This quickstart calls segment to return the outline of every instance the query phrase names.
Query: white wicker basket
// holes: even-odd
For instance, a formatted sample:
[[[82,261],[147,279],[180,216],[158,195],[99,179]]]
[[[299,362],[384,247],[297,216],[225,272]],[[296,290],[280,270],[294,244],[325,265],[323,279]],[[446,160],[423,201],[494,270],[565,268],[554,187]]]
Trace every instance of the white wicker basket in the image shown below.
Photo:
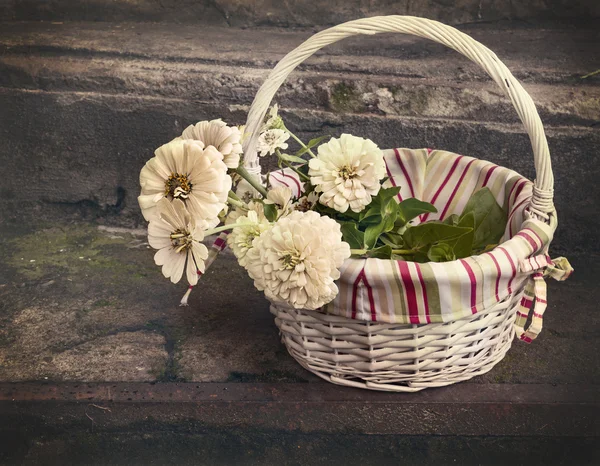
[[[400,324],[363,321],[314,311],[296,310],[273,304],[271,310],[290,354],[306,369],[333,383],[376,390],[397,391],[413,391],[455,383],[485,373],[501,360],[511,345],[514,335],[514,322],[525,285],[522,281],[501,301],[471,316],[450,322],[423,324]],[[537,176],[528,210],[533,217],[554,225],[556,221],[552,200],[553,178],[547,142],[541,122],[531,98],[494,53],[470,37],[451,27],[427,19],[401,16],[386,16],[351,21],[318,33],[290,53],[279,62],[257,94],[249,113],[246,130],[250,135],[244,146],[246,168],[254,174],[261,173],[255,149],[259,129],[272,98],[282,83],[295,67],[322,47],[353,35],[395,32],[412,34],[441,43],[459,52],[482,67],[510,98],[531,139]]]

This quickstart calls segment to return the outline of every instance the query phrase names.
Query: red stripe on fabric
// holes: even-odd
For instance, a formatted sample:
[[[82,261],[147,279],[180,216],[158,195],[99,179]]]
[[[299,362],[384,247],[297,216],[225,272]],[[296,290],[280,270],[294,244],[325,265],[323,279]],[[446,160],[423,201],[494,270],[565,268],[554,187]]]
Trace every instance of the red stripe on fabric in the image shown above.
[[[419,323],[418,308],[415,289],[411,274],[407,263],[403,261],[397,261],[401,277],[404,287],[408,305],[409,319],[410,323]]]
[[[519,338],[523,341],[527,343],[531,343],[533,340],[531,338],[524,335],[523,335]]]
[[[475,275],[472,269],[468,263],[465,260],[461,259],[459,260],[467,272],[471,283],[470,289],[471,297],[470,295],[471,310],[473,314],[477,312],[476,305],[476,280]]]
[[[496,279],[495,289],[495,293],[496,301],[500,301],[499,294],[499,284],[501,276],[501,269],[497,260],[493,254],[489,252],[487,254],[491,257],[496,267],[496,269],[498,273],[498,275]]]
[[[528,317],[528,314],[521,313],[520,311],[517,311],[517,315],[521,317],[526,318]]]
[[[363,268],[363,282],[364,282],[366,287],[367,287],[368,294],[370,307],[370,312],[372,321],[376,322],[377,320],[374,299],[372,289],[368,281]]]
[[[222,238],[218,237],[213,243],[213,247],[217,249],[222,250],[226,245],[226,240]]]
[[[487,184],[491,176],[491,175],[496,168],[499,166],[493,165],[488,171],[486,174],[482,187],[485,187]]]
[[[443,220],[446,213],[451,204],[453,199],[467,172],[469,168],[475,161],[476,160],[472,160],[472,161],[468,163],[463,172],[460,178],[456,184],[453,190],[451,195],[448,200],[446,206],[445,206],[439,219]]]
[[[394,149],[398,163],[404,175],[411,193],[411,197],[415,198],[415,195],[411,179],[401,160],[399,151],[396,149]]]
[[[464,156],[458,156],[446,177],[442,183],[442,184],[434,195],[430,202],[431,204],[435,204],[435,202],[453,174],[459,162],[463,157]],[[421,220],[421,222],[425,222],[427,219],[430,213],[426,213]]]
[[[529,308],[533,304],[533,300],[531,298],[523,297],[520,304],[524,307],[528,307]]]
[[[297,188],[297,192],[296,197],[300,197],[302,191],[302,187],[300,181],[295,176],[285,173],[283,173],[283,176],[292,180],[296,186]]]
[[[426,323],[431,323],[430,314],[428,303],[428,299],[426,289],[425,283],[420,267],[418,263],[414,263],[420,283],[422,291],[425,311],[426,319]]]
[[[397,185],[394,179],[387,163],[386,161],[386,169],[389,179],[390,183],[391,181],[392,186],[396,187]],[[400,193],[398,193],[397,197],[400,203],[401,201],[402,203],[402,197]]]
[[[544,241],[542,239],[534,230],[530,228],[527,228],[522,231],[526,231],[530,232],[536,237],[540,244],[541,245],[540,248],[544,245]],[[547,262],[551,262],[551,260],[549,256],[547,255],[545,255]]]
[[[278,174],[276,173],[278,172],[273,172],[272,174],[271,172],[271,177],[275,179],[278,182],[289,188],[290,187],[284,180],[280,179],[274,175]]]
[[[427,155],[429,156],[431,154],[432,150],[431,148],[427,148],[426,151],[427,149]]]
[[[529,244],[532,248],[532,253],[536,252],[538,249],[537,243],[535,241],[530,235],[523,231],[521,231],[515,235],[524,238]]]
[[[512,293],[512,287],[511,287],[513,279],[516,274],[516,268],[514,263],[511,257],[507,251],[502,247],[498,247],[498,249],[502,251],[506,256],[508,259],[512,269],[512,275],[508,283],[508,290],[509,294]]]
[[[541,303],[543,304],[547,304],[547,300],[538,298],[536,298],[536,301]]]
[[[533,315],[538,318],[542,319],[543,317],[543,315],[541,314],[535,313],[534,311]]]
[[[356,310],[357,296],[357,290],[361,280],[362,280],[364,272],[364,268],[358,275],[355,281],[353,286],[352,301],[352,319],[356,319],[357,308]]]
[[[521,206],[530,200],[531,199],[525,199],[519,203],[512,211],[509,216],[508,220],[510,237],[512,238],[514,236],[513,231],[513,226],[511,222],[511,221],[513,217]]]

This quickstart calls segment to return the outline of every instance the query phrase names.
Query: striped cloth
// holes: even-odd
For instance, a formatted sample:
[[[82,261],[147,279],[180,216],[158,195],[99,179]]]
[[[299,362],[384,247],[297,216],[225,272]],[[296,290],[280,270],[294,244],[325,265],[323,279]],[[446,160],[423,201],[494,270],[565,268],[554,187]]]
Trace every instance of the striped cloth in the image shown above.
[[[420,263],[374,259],[348,259],[342,266],[340,279],[336,282],[339,288],[339,295],[321,310],[325,312],[357,320],[393,323],[421,324],[452,321],[469,316],[488,308],[514,294],[519,294],[528,283],[519,319],[530,314],[524,310],[533,304],[535,296],[545,291],[536,283],[543,280],[543,272],[552,263],[546,253],[553,236],[555,225],[549,225],[530,217],[525,211],[531,199],[533,183],[515,172],[486,161],[438,150],[393,149],[384,151],[388,177],[387,186],[401,186],[397,201],[412,197],[433,203],[439,211],[435,214],[423,214],[417,221],[442,220],[455,213],[460,215],[472,193],[483,187],[488,187],[508,213],[508,221],[502,244],[491,251],[480,255],[445,263]],[[271,179],[283,180],[298,197],[302,185],[286,178],[296,178],[294,172],[271,172]],[[524,340],[530,339],[541,323],[536,321],[536,326]],[[519,332],[525,334],[524,323],[521,319]]]

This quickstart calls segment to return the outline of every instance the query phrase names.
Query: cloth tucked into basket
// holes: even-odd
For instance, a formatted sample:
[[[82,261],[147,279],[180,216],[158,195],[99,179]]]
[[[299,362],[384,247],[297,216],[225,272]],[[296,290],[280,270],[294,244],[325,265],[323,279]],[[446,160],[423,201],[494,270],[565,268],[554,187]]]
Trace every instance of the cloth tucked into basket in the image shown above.
[[[555,229],[555,223],[547,224],[528,216],[525,210],[531,200],[533,183],[512,170],[485,161],[440,150],[393,149],[384,151],[389,179],[387,184],[401,187],[398,200],[414,197],[434,204],[438,210],[437,214],[423,215],[416,223],[436,219],[442,220],[454,213],[460,214],[472,193],[485,186],[489,188],[508,213],[508,222],[502,244],[491,251],[480,255],[445,263],[420,263],[374,259],[348,259],[342,267],[340,279],[336,282],[339,288],[338,296],[321,310],[325,312],[358,320],[391,323],[421,324],[454,321],[479,312],[517,293],[522,293],[528,279],[548,266],[551,262],[527,262],[528,266],[521,269],[521,265],[528,259],[547,256],[547,250]],[[290,186],[297,196],[301,185],[288,179],[297,177],[292,171],[271,172],[271,182]],[[536,270],[531,263],[541,264]]]

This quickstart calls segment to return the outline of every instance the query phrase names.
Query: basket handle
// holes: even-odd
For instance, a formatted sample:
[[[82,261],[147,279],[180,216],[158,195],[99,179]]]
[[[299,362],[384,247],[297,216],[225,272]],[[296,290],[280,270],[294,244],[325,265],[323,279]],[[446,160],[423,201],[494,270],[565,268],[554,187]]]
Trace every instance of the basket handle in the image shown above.
[[[493,52],[469,36],[454,28],[429,19],[407,16],[381,16],[350,21],[322,31],[314,35],[284,57],[271,72],[259,90],[250,108],[246,124],[246,130],[249,135],[243,145],[245,157],[244,163],[249,172],[260,173],[260,167],[255,148],[264,117],[275,94],[288,75],[303,61],[325,46],[354,35],[371,35],[387,32],[396,32],[416,35],[442,44],[462,54],[483,68],[511,100],[529,136],[532,145],[536,172],[532,200],[529,210],[540,218],[547,220],[549,215],[555,212],[553,204],[553,175],[547,141],[542,124],[532,99],[503,63],[496,56]]]

